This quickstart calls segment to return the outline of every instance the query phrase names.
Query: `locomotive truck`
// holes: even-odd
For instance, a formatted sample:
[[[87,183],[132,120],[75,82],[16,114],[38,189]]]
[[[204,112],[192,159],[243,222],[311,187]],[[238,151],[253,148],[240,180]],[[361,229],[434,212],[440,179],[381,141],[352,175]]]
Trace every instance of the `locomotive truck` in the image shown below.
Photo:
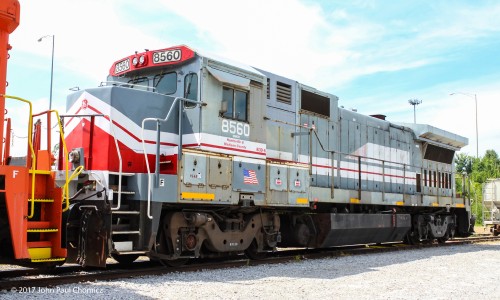
[[[467,138],[426,124],[398,123],[386,120],[384,115],[367,116],[339,106],[338,97],[287,77],[180,45],[162,49],[137,52],[112,64],[106,81],[94,88],[78,90],[68,95],[65,114],[60,116],[62,137],[57,158],[50,156],[50,141],[43,150],[39,121],[30,126],[31,147],[23,166],[10,166],[8,148],[0,170],[1,185],[2,241],[13,249],[2,254],[4,260],[36,266],[69,262],[89,266],[105,267],[109,256],[121,263],[130,263],[142,255],[169,265],[182,264],[192,258],[244,253],[255,260],[280,247],[326,248],[334,246],[404,241],[408,243],[443,242],[455,236],[469,236],[472,231],[469,199],[455,194],[454,154],[468,143]],[[13,192],[16,185],[22,192],[22,197]]]

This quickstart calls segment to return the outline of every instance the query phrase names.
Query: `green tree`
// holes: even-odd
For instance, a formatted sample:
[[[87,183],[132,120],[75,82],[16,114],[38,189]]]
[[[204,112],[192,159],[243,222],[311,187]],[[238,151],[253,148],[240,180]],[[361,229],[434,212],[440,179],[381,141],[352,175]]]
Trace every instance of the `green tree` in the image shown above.
[[[500,159],[495,150],[487,150],[482,158],[476,158],[463,153],[458,154],[455,159],[455,167],[457,174],[466,172],[470,185],[470,196],[473,201],[471,204],[473,213],[476,215],[476,224],[482,224],[482,197],[483,199],[482,190],[483,185],[489,178],[500,178]],[[456,180],[456,188],[457,192],[463,192],[461,180]]]
[[[455,158],[455,168],[457,176],[456,183],[456,192],[461,194],[465,193],[467,189],[465,189],[461,186],[463,185],[462,179],[465,174],[467,178],[468,181],[471,177],[471,175],[473,171],[473,163],[475,159],[475,158],[464,153],[459,153]]]
[[[456,172],[461,174],[465,171],[468,176],[472,173],[472,162],[474,158],[464,153],[459,153],[455,159],[455,166]]]

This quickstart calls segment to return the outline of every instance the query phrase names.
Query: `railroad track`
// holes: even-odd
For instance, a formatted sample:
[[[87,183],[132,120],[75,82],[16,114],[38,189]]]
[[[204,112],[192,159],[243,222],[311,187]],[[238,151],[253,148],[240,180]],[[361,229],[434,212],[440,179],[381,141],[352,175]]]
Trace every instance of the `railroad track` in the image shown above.
[[[484,235],[451,240],[442,244],[435,243],[429,244],[410,245],[394,243],[375,245],[366,245],[342,247],[337,247],[326,249],[304,249],[282,250],[275,253],[266,259],[258,260],[250,260],[242,256],[233,257],[231,260],[215,261],[194,260],[192,264],[179,267],[166,267],[150,261],[139,261],[127,266],[116,264],[111,264],[105,269],[84,269],[79,266],[72,265],[59,267],[45,272],[34,269],[25,269],[11,270],[0,272],[0,291],[12,291],[25,292],[36,291],[42,288],[55,287],[66,284],[72,284],[93,281],[102,281],[135,277],[161,275],[178,272],[193,272],[205,270],[230,268],[281,263],[306,259],[314,259],[352,255],[357,255],[424,248],[469,244],[490,241],[500,241],[500,237],[488,236]]]

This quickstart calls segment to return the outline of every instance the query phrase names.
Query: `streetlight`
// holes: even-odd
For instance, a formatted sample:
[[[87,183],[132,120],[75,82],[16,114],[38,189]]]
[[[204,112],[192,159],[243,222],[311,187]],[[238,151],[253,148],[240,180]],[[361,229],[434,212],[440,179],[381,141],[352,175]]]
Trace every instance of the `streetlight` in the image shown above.
[[[414,122],[416,125],[416,105],[418,105],[422,103],[422,100],[416,99],[411,99],[407,101],[410,103],[408,104],[413,105],[414,109]]]
[[[55,39],[55,35],[45,35],[38,39],[38,42],[41,42],[44,38],[48,38],[51,37],[52,39],[52,53],[51,68],[51,72],[50,89],[49,106],[49,110],[51,110],[52,102],[52,95],[53,79],[53,75],[54,57],[54,51]]]
[[[474,98],[475,102],[475,114],[476,132],[476,158],[480,157],[478,155],[479,151],[478,150],[478,111],[477,100],[477,96],[476,94],[457,92],[453,92],[455,93],[451,93],[450,96],[459,94],[464,95],[469,97]]]

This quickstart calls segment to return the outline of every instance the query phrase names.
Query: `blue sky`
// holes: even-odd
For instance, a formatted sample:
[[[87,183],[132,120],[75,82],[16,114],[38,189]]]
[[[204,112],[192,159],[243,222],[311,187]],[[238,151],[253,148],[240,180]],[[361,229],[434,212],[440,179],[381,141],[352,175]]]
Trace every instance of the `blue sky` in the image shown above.
[[[36,41],[41,35],[55,35],[55,51],[53,97],[53,107],[64,113],[65,99],[71,87],[94,87],[104,81],[112,62],[143,49],[157,49],[184,44],[288,77],[338,96],[339,104],[365,114],[385,114],[390,121],[413,122],[413,108],[407,100],[417,98],[423,101],[417,108],[417,122],[429,124],[469,138],[469,145],[461,151],[476,156],[474,93],[478,101],[479,155],[483,155],[485,150],[493,149],[500,153],[500,127],[498,115],[500,96],[500,1],[423,1],[355,0],[351,1],[275,0],[236,1],[232,0],[194,1],[67,0],[21,1],[21,24],[9,39],[13,48],[10,52],[7,93],[32,100],[38,110],[48,107],[52,40]],[[24,120],[21,109],[11,104],[9,114],[17,121]],[[23,138],[14,138],[14,148],[21,146]],[[26,136],[22,129],[15,129],[15,136]],[[464,93],[450,96],[453,92]]]

